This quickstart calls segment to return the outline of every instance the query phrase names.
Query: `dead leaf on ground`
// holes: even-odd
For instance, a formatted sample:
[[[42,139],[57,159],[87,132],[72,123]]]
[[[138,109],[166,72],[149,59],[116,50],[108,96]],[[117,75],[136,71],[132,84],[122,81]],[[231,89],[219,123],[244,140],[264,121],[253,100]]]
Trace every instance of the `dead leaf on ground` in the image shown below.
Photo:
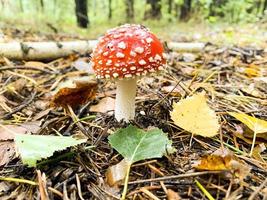
[[[161,87],[161,91],[165,93],[168,93],[172,96],[180,96],[180,97],[185,95],[186,94],[184,90],[179,86],[174,87],[176,86],[174,85],[168,85],[170,86],[165,86]]]
[[[40,121],[34,121],[32,122],[26,122],[22,124],[18,125],[1,125],[0,123],[0,141],[13,140],[14,138],[14,134],[24,134],[29,132],[32,133],[37,133],[37,132],[40,128]]]
[[[90,74],[95,74],[95,73],[90,62],[88,58],[79,58],[79,59],[73,62],[72,65],[74,67],[78,70],[81,71],[85,71]]]
[[[15,154],[15,147],[14,142],[10,141],[1,141],[0,144],[0,167],[4,165],[14,158]]]
[[[259,161],[263,163],[265,163],[266,168],[267,167],[267,163],[262,156],[261,153],[266,150],[266,147],[264,143],[262,143],[258,145],[253,149],[252,155],[253,157],[254,158]]]
[[[255,83],[253,83],[247,86],[245,85],[240,85],[242,86],[241,91],[242,91],[254,97],[261,98],[267,98],[267,94],[264,94],[266,93],[260,91],[255,87]]]
[[[227,113],[243,123],[247,126],[253,131],[257,134],[262,133],[267,133],[267,121],[250,116],[244,113],[241,113],[229,112]]]
[[[237,177],[241,180],[242,180],[249,174],[250,170],[249,166],[245,163],[236,157],[230,150],[226,149],[217,149],[213,154],[209,155],[204,155],[201,159],[201,160],[194,164],[194,167],[198,170],[207,170],[211,171],[216,170],[223,171],[228,170]]]
[[[110,97],[104,97],[106,98],[102,98],[99,102],[99,103],[90,107],[90,112],[94,112],[107,113],[109,111],[113,111],[115,108],[115,99],[114,99]]]
[[[205,93],[197,93],[190,97],[181,100],[177,103],[173,103],[173,110],[170,114],[172,119],[176,125],[195,135],[200,135],[206,137],[212,137],[218,134],[218,131],[220,126],[215,111],[214,111],[208,106],[207,101],[205,95]]]
[[[167,200],[181,200],[181,198],[178,193],[170,189],[168,189],[167,192]]]
[[[130,164],[124,158],[122,161],[117,164],[110,167],[108,169],[106,173],[106,181],[108,184],[108,185],[113,187],[116,186],[121,183],[124,179],[126,175],[127,169],[128,168]]]
[[[72,107],[76,107],[82,104],[84,104],[93,99],[94,99],[96,93],[97,87],[97,83],[93,81],[87,81],[81,78],[79,81],[79,79],[63,82],[65,83],[60,84],[56,91],[55,91],[50,104],[53,107],[61,107],[65,108],[69,105]]]
[[[12,110],[7,104],[7,99],[2,95],[0,95],[0,114],[1,116],[2,112],[11,112]]]
[[[26,86],[28,82],[26,79],[22,78],[18,79],[16,81],[9,83],[6,87],[8,92],[13,93],[15,93],[23,90]]]
[[[19,125],[1,125],[0,128],[0,166],[2,166],[9,162],[15,157],[15,148],[14,141],[12,141],[14,138],[16,133],[17,134],[25,134],[29,132],[34,133],[36,133],[40,128],[40,123],[39,121],[35,121],[33,122],[29,122]]]

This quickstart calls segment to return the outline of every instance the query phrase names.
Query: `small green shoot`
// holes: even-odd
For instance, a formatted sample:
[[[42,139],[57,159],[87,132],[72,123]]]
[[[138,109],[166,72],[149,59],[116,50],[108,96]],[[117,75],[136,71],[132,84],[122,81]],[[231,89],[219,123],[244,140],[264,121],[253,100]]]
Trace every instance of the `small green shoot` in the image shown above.
[[[195,182],[198,187],[204,194],[209,200],[215,200],[212,196],[204,187],[199,181],[195,180]]]

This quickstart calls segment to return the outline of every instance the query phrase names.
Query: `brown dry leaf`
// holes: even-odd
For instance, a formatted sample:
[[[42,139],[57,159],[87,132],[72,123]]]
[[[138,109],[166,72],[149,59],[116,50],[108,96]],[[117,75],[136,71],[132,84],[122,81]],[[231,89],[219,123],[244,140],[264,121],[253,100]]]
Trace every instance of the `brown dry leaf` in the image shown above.
[[[209,170],[211,171],[216,170],[223,171],[228,170],[230,171],[241,180],[242,180],[249,174],[250,170],[249,166],[236,157],[232,152],[227,149],[219,149],[210,155],[204,155],[199,162],[198,162],[193,166],[198,170]]]
[[[168,93],[173,96],[184,96],[186,94],[184,90],[179,86],[169,85],[170,86],[165,86],[161,87],[161,91],[165,93]]]
[[[7,104],[7,99],[2,95],[0,95],[0,116],[2,112],[11,112],[12,110]]]
[[[75,80],[70,82],[66,82],[60,85],[53,96],[50,105],[53,107],[61,107],[65,108],[69,105],[72,107],[76,107],[82,104],[86,103],[90,100],[94,99],[96,93],[97,87],[97,83],[92,81],[84,81],[82,78],[80,82],[80,80]]]
[[[13,140],[14,138],[14,134],[24,134],[29,132],[32,133],[37,133],[40,128],[40,121],[34,121],[32,122],[28,122],[18,125],[4,125],[0,124],[0,141]]]
[[[0,167],[4,165],[10,161],[11,160],[12,160],[15,155],[15,147],[14,142],[8,141],[0,141]]]
[[[173,191],[174,190],[168,189],[167,192],[167,200],[181,200],[181,198],[178,193]]]
[[[6,86],[7,90],[7,91],[12,93],[14,92],[18,92],[24,89],[26,86],[28,82],[26,79],[22,78],[18,79],[16,81],[12,82]]]
[[[241,91],[242,91],[252,96],[259,98],[265,98],[267,97],[267,93],[266,95],[265,93],[260,91],[256,89],[255,84],[256,83],[253,83],[248,86],[244,85],[243,87],[242,85]]]
[[[170,114],[172,119],[176,125],[195,135],[200,135],[206,137],[212,137],[218,134],[218,131],[220,126],[218,122],[218,119],[215,112],[210,108],[209,107],[206,101],[205,93],[197,93],[192,96],[185,99],[180,100],[178,103],[174,103],[173,106],[173,110]]]
[[[78,70],[81,71],[85,71],[89,74],[95,74],[95,73],[90,62],[87,58],[79,58],[79,59],[73,62],[72,65],[74,67]]]
[[[39,170],[37,170],[37,175],[39,188],[40,196],[41,200],[49,200],[49,198],[47,190],[47,183],[45,173],[41,173],[41,171]]]
[[[15,147],[13,140],[15,136],[15,134],[24,134],[28,132],[35,133],[40,129],[40,123],[39,121],[35,121],[33,122],[29,122],[19,125],[1,125],[0,123],[0,166],[3,166],[15,157]]]
[[[252,155],[253,157],[254,158],[259,161],[266,164],[267,165],[266,161],[265,161],[261,155],[262,152],[266,150],[266,147],[264,143],[262,143],[258,145],[253,149]]]
[[[128,168],[130,164],[124,158],[122,161],[117,164],[110,167],[108,169],[106,173],[106,182],[107,182],[109,186],[117,186],[122,181],[123,181],[126,175],[127,169]]]
[[[110,97],[104,97],[106,98],[102,98],[97,105],[94,105],[90,107],[90,112],[94,112],[107,113],[109,111],[113,111],[115,108],[115,99],[114,99]]]

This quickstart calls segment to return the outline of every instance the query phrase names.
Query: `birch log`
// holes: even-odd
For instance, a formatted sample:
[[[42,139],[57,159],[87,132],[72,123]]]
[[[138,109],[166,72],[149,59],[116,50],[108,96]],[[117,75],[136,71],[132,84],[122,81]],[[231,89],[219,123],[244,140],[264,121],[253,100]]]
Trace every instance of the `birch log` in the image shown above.
[[[87,41],[76,41],[54,42],[18,42],[0,43],[0,56],[3,56],[9,59],[22,60],[50,60],[70,55],[74,53],[82,53],[91,52],[96,45],[98,40],[89,40]],[[200,51],[204,49],[205,45],[204,43],[182,43],[170,42],[166,44],[170,50],[181,52],[179,51]]]

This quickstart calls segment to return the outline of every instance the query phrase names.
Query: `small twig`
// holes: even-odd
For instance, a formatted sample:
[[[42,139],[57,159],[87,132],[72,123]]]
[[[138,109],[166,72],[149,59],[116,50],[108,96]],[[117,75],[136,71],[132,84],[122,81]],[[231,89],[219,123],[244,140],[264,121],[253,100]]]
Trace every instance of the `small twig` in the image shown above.
[[[260,191],[262,189],[267,185],[267,177],[264,182],[252,193],[248,199],[249,200],[251,200],[255,199],[256,196]]]
[[[168,176],[163,177],[155,178],[140,180],[129,182],[128,181],[129,186],[131,184],[136,184],[152,182],[158,182],[167,180],[176,179],[186,178],[191,177],[204,175],[211,174],[219,174],[225,171],[204,171],[202,172],[197,172],[182,174],[178,175]]]
[[[83,198],[82,194],[80,180],[78,174],[74,175],[76,176],[76,180],[78,193],[80,199],[83,200],[85,199]]]
[[[3,181],[15,182],[19,183],[28,184],[34,186],[38,186],[38,183],[35,182],[30,180],[16,178],[8,177],[0,177],[0,180]],[[63,197],[63,194],[59,191],[51,187],[48,187],[48,191],[49,190],[55,194],[56,194],[61,197]]]
[[[12,109],[14,110],[10,112],[4,115],[4,116],[1,118],[5,120],[10,118],[13,114],[20,111],[31,103],[34,99],[37,93],[37,91],[34,91],[34,92],[30,98],[31,99],[28,99],[25,103],[21,103],[23,104],[17,107],[18,108]]]
[[[23,70],[33,70],[40,71],[46,73],[53,74],[56,72],[51,72],[51,71],[44,69],[35,67],[23,66],[15,66],[13,67],[1,67],[0,69],[0,73],[1,71],[10,70],[18,70],[16,69]]]
[[[156,200],[161,200],[157,197],[152,193],[148,190],[144,188],[141,188],[140,191],[144,193],[151,199]]]

